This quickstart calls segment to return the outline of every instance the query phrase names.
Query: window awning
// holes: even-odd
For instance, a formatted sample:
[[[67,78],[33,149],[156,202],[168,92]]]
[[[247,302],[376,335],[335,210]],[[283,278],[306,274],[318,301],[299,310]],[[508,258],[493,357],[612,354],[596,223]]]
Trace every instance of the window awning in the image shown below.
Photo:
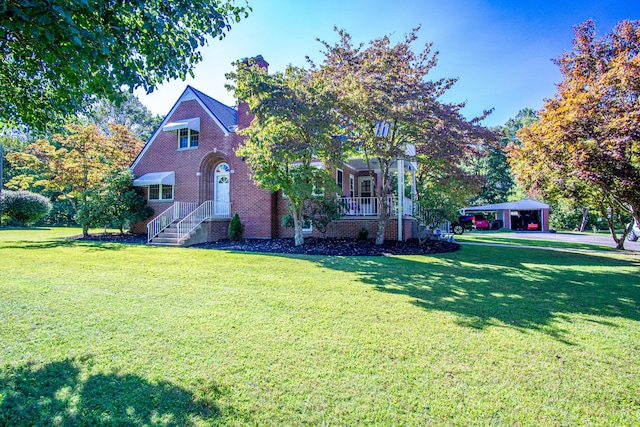
[[[182,129],[189,129],[200,132],[200,118],[191,118],[169,123],[161,129],[166,132],[174,131]]]
[[[138,178],[133,181],[133,185],[136,186],[163,185],[175,185],[175,172],[172,171],[168,172],[164,172],[148,173]]]

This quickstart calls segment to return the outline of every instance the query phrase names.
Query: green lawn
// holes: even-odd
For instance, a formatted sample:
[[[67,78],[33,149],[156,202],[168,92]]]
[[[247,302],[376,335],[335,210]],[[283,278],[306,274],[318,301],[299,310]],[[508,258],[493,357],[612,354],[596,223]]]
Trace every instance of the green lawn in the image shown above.
[[[551,240],[546,240],[542,237],[531,238],[515,237],[510,233],[473,231],[467,232],[461,235],[455,235],[454,240],[458,242],[484,243],[491,244],[504,244],[516,246],[548,247],[553,248],[561,248],[587,250],[616,251],[615,247],[602,245],[585,243]]]
[[[79,230],[0,231],[0,426],[115,426],[248,425],[271,426],[315,425],[456,426],[486,425],[631,426],[640,424],[640,256],[615,253],[580,254],[522,249],[463,247],[459,252],[434,256],[348,258],[246,254],[196,249],[146,247],[55,239]]]

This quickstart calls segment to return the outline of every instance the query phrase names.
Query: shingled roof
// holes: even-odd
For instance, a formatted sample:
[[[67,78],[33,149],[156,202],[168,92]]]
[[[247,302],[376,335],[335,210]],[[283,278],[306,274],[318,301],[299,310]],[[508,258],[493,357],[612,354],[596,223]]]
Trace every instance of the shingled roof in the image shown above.
[[[170,111],[156,129],[145,145],[132,164],[130,168],[133,169],[149,148],[159,133],[167,123],[168,120],[181,102],[186,99],[189,99],[189,95],[193,94],[209,113],[213,116],[220,126],[224,128],[225,132],[235,132],[238,125],[238,112],[234,107],[230,107],[220,102],[189,85],[188,85],[180,97],[173,106]]]
[[[187,86],[210,112],[220,121],[227,130],[232,131],[238,125],[238,114],[236,109],[225,105],[213,98],[196,89],[191,86]]]

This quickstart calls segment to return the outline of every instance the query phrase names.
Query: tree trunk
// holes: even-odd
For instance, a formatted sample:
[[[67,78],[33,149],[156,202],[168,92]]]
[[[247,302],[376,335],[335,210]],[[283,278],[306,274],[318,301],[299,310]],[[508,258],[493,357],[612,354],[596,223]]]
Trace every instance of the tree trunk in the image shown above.
[[[302,207],[297,207],[293,201],[290,201],[291,205],[291,213],[293,218],[294,224],[294,242],[295,246],[300,246],[304,244],[304,236],[302,230],[303,221],[302,214]]]
[[[376,236],[375,244],[378,245],[382,245],[384,242],[385,233],[386,225],[386,215],[384,215],[380,214]]]
[[[611,235],[613,239],[616,244],[616,249],[620,250],[624,250],[624,246],[627,236],[631,230],[633,226],[633,222],[624,229],[622,234],[618,239],[615,229],[615,223],[613,219],[613,215],[608,215],[604,214],[607,219],[607,224]],[[603,215],[605,210],[602,209]]]
[[[304,237],[302,231],[302,225],[301,221],[296,222],[294,219],[294,240],[295,246],[300,246],[304,244]]]
[[[87,225],[83,225],[82,228],[82,232],[84,237],[88,237],[89,233],[88,234],[89,226]]]
[[[589,210],[588,206],[587,208],[583,208],[582,211],[583,216],[579,231],[581,232],[585,232],[588,220]]]
[[[390,212],[389,198],[385,195],[382,197],[377,197],[379,204],[379,208],[380,210],[379,215],[378,226],[375,243],[377,245],[381,245],[384,243],[386,226],[389,220],[390,216],[389,212]]]

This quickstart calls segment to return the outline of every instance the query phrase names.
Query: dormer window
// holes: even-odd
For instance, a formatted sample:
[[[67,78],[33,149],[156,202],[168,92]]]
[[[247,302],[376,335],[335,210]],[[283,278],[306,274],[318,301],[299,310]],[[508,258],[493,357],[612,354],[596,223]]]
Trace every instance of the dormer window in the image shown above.
[[[168,132],[172,132],[177,131],[178,147],[179,150],[184,149],[197,148],[199,143],[200,118],[191,118],[169,123],[163,127],[163,131]]]

